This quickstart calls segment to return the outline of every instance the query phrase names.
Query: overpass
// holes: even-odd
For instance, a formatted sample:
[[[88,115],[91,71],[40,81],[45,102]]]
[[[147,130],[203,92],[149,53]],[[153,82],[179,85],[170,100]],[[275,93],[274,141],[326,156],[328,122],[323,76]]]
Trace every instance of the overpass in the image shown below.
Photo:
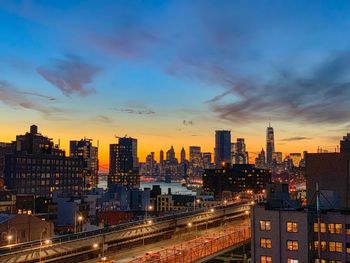
[[[147,221],[143,220],[133,222],[105,228],[93,231],[88,231],[75,234],[58,237],[44,242],[36,241],[25,243],[5,246],[0,248],[0,262],[16,263],[27,262],[80,262],[92,258],[96,258],[106,251],[121,250],[148,242],[154,242],[170,238],[175,235],[188,231],[189,227],[197,229],[204,229],[216,227],[226,222],[234,221],[247,216],[246,211],[250,209],[250,203],[241,203],[231,204],[215,207],[215,210],[200,210],[188,212],[184,212],[151,219]]]

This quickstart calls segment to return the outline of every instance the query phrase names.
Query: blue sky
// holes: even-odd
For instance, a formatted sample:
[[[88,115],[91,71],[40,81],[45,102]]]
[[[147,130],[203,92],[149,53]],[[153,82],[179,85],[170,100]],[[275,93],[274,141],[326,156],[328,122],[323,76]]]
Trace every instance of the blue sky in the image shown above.
[[[72,137],[87,136],[98,139],[106,145],[112,141],[114,133],[127,134],[140,138],[140,149],[145,153],[174,145],[178,148],[192,144],[200,144],[208,151],[212,151],[214,129],[232,129],[233,137],[245,137],[248,141],[248,148],[254,152],[264,146],[264,129],[270,117],[276,129],[281,151],[315,150],[318,145],[333,146],[349,127],[350,105],[349,68],[350,64],[349,35],[349,1],[199,1],[4,1],[0,1],[0,111],[4,125],[0,133],[0,140],[8,140],[34,122],[39,124],[46,134],[67,141]],[[292,142],[287,138],[300,138]]]

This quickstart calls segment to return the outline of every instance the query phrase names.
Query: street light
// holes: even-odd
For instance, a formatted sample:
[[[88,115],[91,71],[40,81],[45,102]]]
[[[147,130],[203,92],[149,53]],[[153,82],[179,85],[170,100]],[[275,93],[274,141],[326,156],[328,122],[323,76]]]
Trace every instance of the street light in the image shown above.
[[[94,243],[92,247],[95,249],[96,249],[100,246],[96,243]]]
[[[192,227],[192,223],[190,221],[187,225],[188,227]]]
[[[80,224],[82,223],[83,219],[84,219],[82,215],[77,216],[77,213],[75,213],[74,224],[74,232],[77,233],[77,224],[81,225]]]
[[[148,211],[152,211],[153,210],[153,206],[152,205],[148,205],[146,208],[145,220],[146,219],[148,218]]]
[[[199,199],[195,198],[193,204],[194,208],[194,212],[196,208],[196,202],[198,204],[202,201]]]
[[[9,243],[10,245],[11,243],[11,239],[12,241],[13,237],[12,235],[8,235],[7,238],[7,239]]]
[[[228,201],[226,200],[224,200],[224,205],[226,206]]]
[[[216,210],[214,208],[210,208],[209,212],[210,210],[210,213],[212,213]],[[208,228],[208,220],[209,220],[207,216],[206,225],[206,231]]]

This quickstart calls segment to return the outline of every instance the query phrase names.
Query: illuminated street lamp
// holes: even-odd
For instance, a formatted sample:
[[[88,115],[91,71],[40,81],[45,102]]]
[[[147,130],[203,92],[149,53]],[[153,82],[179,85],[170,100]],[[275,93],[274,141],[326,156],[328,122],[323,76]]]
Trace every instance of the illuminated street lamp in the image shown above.
[[[192,223],[190,221],[187,225],[188,227],[192,227]]]
[[[194,208],[194,212],[196,209],[196,204],[198,204],[202,201],[199,199],[195,198],[193,204]]]
[[[92,247],[95,249],[96,249],[100,246],[96,243],[94,243]]]
[[[12,235],[8,235],[7,238],[7,239],[9,243],[10,245],[13,238],[13,236]]]
[[[209,209],[210,213],[214,213],[215,209],[214,208],[210,208],[210,211]],[[206,225],[206,231],[208,228],[208,220],[209,220],[207,216]]]
[[[77,216],[77,213],[75,213],[74,224],[74,232],[77,233],[77,225],[81,225],[83,220],[84,219],[82,215]]]
[[[226,206],[228,201],[226,200],[224,200],[224,205]]]
[[[254,200],[250,202],[251,205],[255,205],[255,201]]]

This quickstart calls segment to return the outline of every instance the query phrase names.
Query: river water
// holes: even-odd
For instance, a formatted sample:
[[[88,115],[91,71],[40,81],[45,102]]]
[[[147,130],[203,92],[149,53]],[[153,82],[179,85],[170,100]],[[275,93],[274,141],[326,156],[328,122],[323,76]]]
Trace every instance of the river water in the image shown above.
[[[196,193],[192,191],[181,185],[181,183],[173,183],[155,182],[141,182],[140,188],[142,189],[147,188],[152,188],[153,185],[159,185],[161,189],[163,194],[167,194],[168,192],[168,188],[171,188],[171,193],[174,194],[191,195],[195,195]],[[100,176],[99,178],[99,182],[98,187],[106,189],[107,187],[107,177],[105,176]]]

